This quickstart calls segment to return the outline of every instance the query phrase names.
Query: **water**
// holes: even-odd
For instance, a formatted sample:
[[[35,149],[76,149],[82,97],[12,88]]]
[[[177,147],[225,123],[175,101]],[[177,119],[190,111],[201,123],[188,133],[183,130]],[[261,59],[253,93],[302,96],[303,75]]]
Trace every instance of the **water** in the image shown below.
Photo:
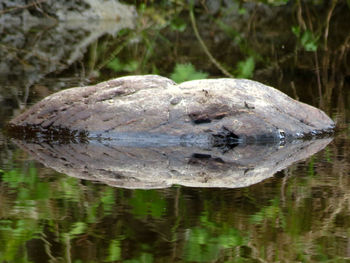
[[[338,129],[333,139],[322,146],[315,154],[298,157],[302,150],[298,148],[290,157],[295,158],[273,173],[260,173],[262,180],[254,181],[243,188],[236,184],[214,187],[195,187],[182,182],[165,184],[165,179],[156,185],[135,189],[115,183],[123,179],[115,175],[118,169],[127,169],[148,179],[163,167],[179,170],[194,156],[181,148],[136,150],[121,146],[111,149],[104,145],[45,145],[25,145],[0,133],[0,262],[350,262],[350,157],[350,111],[348,43],[348,29],[344,22],[348,19],[350,10],[345,1],[338,1],[334,8],[326,4],[289,3],[280,7],[247,3],[241,6],[234,1],[222,1],[218,8],[215,1],[208,1],[207,6],[197,5],[195,11],[198,30],[213,56],[232,74],[261,81],[307,103],[324,109],[337,123]],[[114,36],[97,33],[91,35],[85,22],[84,33],[71,24],[69,28],[62,24],[42,30],[38,26],[23,30],[7,30],[0,47],[2,71],[0,86],[0,128],[21,111],[46,96],[63,88],[84,85],[123,75],[155,73],[187,79],[201,71],[211,77],[225,77],[219,68],[207,57],[193,31],[188,11],[190,7],[185,2],[175,9],[164,4],[134,7],[141,15],[130,24],[118,24],[116,31],[106,30]],[[283,149],[264,148],[245,150],[235,149],[230,153],[205,152],[214,158],[192,159],[202,171],[215,172],[221,162],[213,157],[234,158],[237,152],[248,155],[244,169],[253,174],[260,161],[275,153],[283,153]],[[194,72],[190,69],[175,71],[175,66],[182,63],[192,63]],[[327,44],[324,39],[327,14],[331,14]],[[292,24],[301,28],[299,39],[291,30]],[[51,46],[61,38],[62,53],[58,53],[59,47]],[[18,34],[28,40],[25,45],[19,41]],[[260,153],[254,159],[250,158],[252,152]],[[233,173],[234,167],[223,167]],[[298,9],[303,16],[296,19]],[[84,41],[84,34],[89,37],[90,42]],[[312,37],[320,35],[318,42]],[[303,20],[308,30],[303,30]],[[312,46],[317,44],[317,54]],[[281,162],[289,159],[283,156]]]

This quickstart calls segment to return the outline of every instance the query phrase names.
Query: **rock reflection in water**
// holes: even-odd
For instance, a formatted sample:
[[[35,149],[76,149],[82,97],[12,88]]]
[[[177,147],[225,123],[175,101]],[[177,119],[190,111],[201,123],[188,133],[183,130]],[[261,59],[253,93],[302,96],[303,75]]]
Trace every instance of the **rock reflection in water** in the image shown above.
[[[85,144],[76,143],[62,144],[57,144],[26,142],[15,139],[15,143],[44,165],[64,174],[81,179],[98,181],[116,187],[136,189],[166,188],[175,184],[194,187],[220,187],[231,188],[246,187],[260,182],[272,176],[277,172],[300,160],[304,159],[318,152],[331,142],[331,138],[307,141],[297,141],[283,146],[273,145],[240,145],[224,153],[218,149],[208,150],[190,147],[158,147],[146,148],[126,147],[111,143],[104,143],[96,141]]]

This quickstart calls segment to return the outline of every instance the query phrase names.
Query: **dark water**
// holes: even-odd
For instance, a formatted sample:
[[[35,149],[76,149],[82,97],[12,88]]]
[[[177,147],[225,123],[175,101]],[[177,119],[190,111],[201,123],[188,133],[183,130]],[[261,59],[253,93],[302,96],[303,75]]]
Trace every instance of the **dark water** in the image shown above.
[[[132,189],[111,186],[96,180],[79,179],[53,169],[33,152],[23,149],[19,143],[0,132],[0,262],[274,262],[350,262],[350,95],[349,24],[350,8],[345,1],[316,3],[273,1],[271,5],[250,2],[240,5],[238,1],[207,1],[206,5],[199,3],[193,8],[184,0],[176,5],[168,0],[157,5],[149,4],[132,7],[139,15],[126,22],[128,12],[115,23],[116,31],[102,31],[110,26],[91,27],[97,24],[84,22],[84,27],[66,23],[51,25],[45,22],[25,27],[21,23],[8,26],[2,23],[0,45],[1,58],[0,105],[0,127],[23,110],[47,95],[64,88],[88,84],[123,75],[156,73],[165,76],[184,80],[196,77],[226,77],[220,66],[236,77],[245,77],[261,81],[309,104],[320,107],[337,122],[338,129],[332,141],[322,150],[289,166],[274,174],[266,174],[267,179],[243,188],[225,187],[205,188],[176,185],[154,189]],[[213,57],[209,58],[195,33],[195,25]],[[195,17],[196,26],[191,20],[191,9]],[[215,65],[213,58],[222,65]]]

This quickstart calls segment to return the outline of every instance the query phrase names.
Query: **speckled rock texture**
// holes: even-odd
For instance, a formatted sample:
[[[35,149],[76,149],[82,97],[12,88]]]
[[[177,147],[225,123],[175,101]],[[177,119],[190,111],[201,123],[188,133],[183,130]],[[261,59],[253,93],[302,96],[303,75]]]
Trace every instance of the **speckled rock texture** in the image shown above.
[[[161,144],[174,143],[202,144],[208,146],[236,145],[236,143],[281,142],[297,139],[318,136],[332,132],[334,125],[333,121],[322,111],[316,108],[294,100],[276,89],[251,80],[239,79],[211,79],[190,81],[178,84],[166,78],[155,75],[131,76],[114,79],[91,86],[67,89],[47,97],[10,122],[11,132],[18,133],[50,134],[50,138],[68,137],[89,140],[123,140],[131,144],[138,143],[147,145],[147,141]]]

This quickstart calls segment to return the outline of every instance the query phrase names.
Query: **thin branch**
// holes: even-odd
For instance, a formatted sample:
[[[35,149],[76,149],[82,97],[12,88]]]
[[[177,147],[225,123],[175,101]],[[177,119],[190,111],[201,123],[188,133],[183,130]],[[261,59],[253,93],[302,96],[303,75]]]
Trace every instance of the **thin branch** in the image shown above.
[[[39,0],[35,1],[31,3],[30,4],[17,6],[6,9],[0,11],[0,15],[14,11],[18,9],[25,9],[30,7],[35,6],[39,4],[48,1],[46,0]]]
[[[196,37],[204,51],[209,58],[212,63],[225,75],[231,78],[234,78],[234,76],[227,71],[212,55],[205,44],[200,35],[197,28],[195,18],[193,11],[193,8],[190,8],[190,16],[192,27],[194,31]]]
[[[291,81],[291,87],[293,92],[293,96],[295,100],[299,101],[300,99],[298,95],[297,94],[296,88],[294,82],[295,81]]]
[[[315,60],[316,73],[318,89],[320,102],[320,107],[323,108],[324,104],[323,104],[322,87],[321,83],[320,72],[318,60],[318,56],[317,51],[314,52]]]
[[[98,72],[103,68],[110,62],[126,47],[129,42],[130,39],[128,39],[123,42],[123,43],[119,45],[108,55],[107,59],[103,61],[99,64],[96,67],[96,71]]]
[[[329,10],[327,15],[326,26],[324,34],[324,49],[325,51],[328,49],[328,45],[327,41],[328,43],[329,26],[331,17],[334,9],[337,3],[337,0],[333,0],[332,3],[330,10]]]
[[[298,22],[300,26],[303,30],[307,30],[305,29],[307,28],[304,20],[302,14],[302,8],[300,0],[298,0],[297,3],[298,8],[297,15]]]

